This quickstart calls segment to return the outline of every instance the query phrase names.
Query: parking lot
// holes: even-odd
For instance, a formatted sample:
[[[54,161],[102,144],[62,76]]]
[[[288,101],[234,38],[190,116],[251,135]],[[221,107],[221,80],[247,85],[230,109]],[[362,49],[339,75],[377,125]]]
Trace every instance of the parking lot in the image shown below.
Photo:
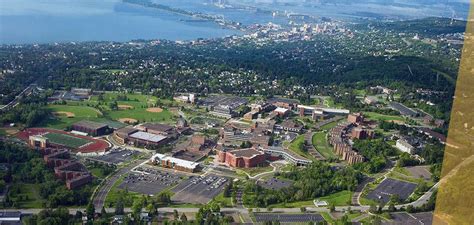
[[[418,225],[419,224],[432,224],[433,214],[434,213],[430,212],[414,213],[410,214],[403,212],[399,213],[391,213],[391,221],[385,221],[381,224],[387,225],[398,224]]]
[[[177,184],[182,180],[183,176],[181,176],[167,172],[150,169],[145,168],[141,168],[136,170],[143,173],[136,172],[128,174],[124,179],[124,181],[117,187],[123,189],[127,189],[130,191],[150,195],[154,195],[164,190]]]
[[[140,152],[132,150],[121,148],[116,148],[103,155],[95,157],[91,157],[90,159],[95,161],[112,164],[116,165],[130,160],[135,156],[140,154]]]
[[[319,214],[310,213],[302,214],[288,214],[268,213],[255,213],[254,215],[257,223],[262,223],[268,221],[277,221],[281,223],[299,223],[316,222],[320,222],[324,221],[324,218]]]
[[[280,190],[284,188],[290,187],[293,183],[292,181],[284,180],[273,177],[270,179],[262,181],[258,181],[258,185],[259,185],[265,188],[273,190]]]
[[[378,185],[376,189],[370,192],[367,196],[368,199],[374,200],[380,202],[385,203],[389,202],[391,195],[398,195],[400,200],[403,201],[407,199],[413,192],[418,184],[401,181],[389,178],[383,181]]]
[[[207,203],[220,193],[221,193],[225,186],[229,182],[229,178],[221,177],[212,175],[203,177],[199,176],[195,177],[191,177],[187,180],[182,182],[171,190],[175,193],[172,197],[172,200],[177,202],[184,203],[188,203],[205,204]]]

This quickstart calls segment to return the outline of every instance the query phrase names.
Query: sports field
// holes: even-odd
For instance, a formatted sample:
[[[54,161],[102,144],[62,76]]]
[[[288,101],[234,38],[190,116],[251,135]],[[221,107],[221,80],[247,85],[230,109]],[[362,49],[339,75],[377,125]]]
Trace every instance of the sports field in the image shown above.
[[[99,96],[92,96],[90,100],[82,101],[69,101],[64,105],[48,105],[47,107],[52,113],[51,117],[47,119],[43,126],[59,129],[64,129],[81,120],[89,120],[101,122],[104,121],[118,121],[126,119],[133,119],[139,122],[151,122],[170,123],[174,122],[175,115],[164,107],[162,110],[149,110],[151,107],[155,109],[164,104],[169,104],[170,100],[162,100],[154,96],[138,94],[104,93],[100,99]],[[112,109],[111,106],[113,103],[117,103],[119,109]]]
[[[82,120],[90,120],[95,119],[101,116],[101,112],[95,108],[87,106],[72,105],[66,104],[68,105],[48,105],[47,107],[52,113],[51,117],[46,120],[44,125],[48,127],[59,129],[63,129],[73,124]]]
[[[76,149],[86,144],[91,143],[89,140],[83,139],[76,137],[64,134],[56,133],[49,133],[44,135],[44,137],[48,138],[48,140],[52,143]]]

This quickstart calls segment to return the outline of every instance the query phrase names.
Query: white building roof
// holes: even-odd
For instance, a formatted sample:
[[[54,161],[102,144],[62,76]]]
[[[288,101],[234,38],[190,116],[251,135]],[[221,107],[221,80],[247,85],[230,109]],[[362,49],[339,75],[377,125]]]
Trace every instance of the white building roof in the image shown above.
[[[322,108],[320,109],[327,113],[331,113],[344,114],[349,114],[350,112],[350,110],[344,109],[328,108]]]
[[[315,110],[315,107],[308,106],[304,105],[298,105],[298,108],[302,108],[308,110]]]
[[[157,143],[167,138],[166,136],[154,134],[149,133],[140,131],[138,132],[136,132],[130,135],[130,137],[134,138],[148,141]]]
[[[199,164],[200,163],[184,160],[168,156],[163,154],[158,153],[154,155],[151,157],[152,161],[156,161],[157,159],[162,160],[168,161],[175,164],[175,165],[179,165],[178,166],[190,169],[195,169]]]
[[[279,107],[277,108],[273,111],[280,113],[285,113],[289,110],[288,109]]]

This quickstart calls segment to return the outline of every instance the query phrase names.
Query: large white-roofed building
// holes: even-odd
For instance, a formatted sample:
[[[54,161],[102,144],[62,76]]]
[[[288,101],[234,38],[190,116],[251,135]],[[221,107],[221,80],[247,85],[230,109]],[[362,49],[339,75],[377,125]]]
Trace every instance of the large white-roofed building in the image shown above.
[[[165,144],[169,141],[168,137],[164,135],[146,132],[130,127],[126,127],[116,131],[114,134],[114,138],[120,143],[134,145],[134,146],[152,148],[156,148]]]
[[[151,159],[151,161],[153,164],[161,166],[166,168],[175,169],[180,171],[191,172],[195,172],[199,170],[200,168],[200,164],[196,162],[181,159],[169,156],[163,154],[158,153],[154,155],[153,155]]]

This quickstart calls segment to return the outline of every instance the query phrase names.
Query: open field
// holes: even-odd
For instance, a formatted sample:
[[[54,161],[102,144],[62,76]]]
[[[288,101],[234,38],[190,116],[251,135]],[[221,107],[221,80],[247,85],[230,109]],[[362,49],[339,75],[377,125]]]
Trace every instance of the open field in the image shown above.
[[[312,138],[312,144],[316,149],[319,153],[320,153],[326,158],[334,158],[336,157],[333,152],[332,150],[333,148],[328,144],[325,132],[318,132],[314,134]]]
[[[324,221],[324,218],[319,214],[312,214],[308,213],[302,214],[290,214],[270,213],[256,213],[254,214],[256,222],[260,224],[261,223],[268,222],[277,221],[281,223],[295,223],[320,222]]]
[[[371,112],[363,112],[364,116],[368,119],[375,120],[394,121],[405,121],[405,120],[402,116],[392,115],[387,115]]]
[[[44,125],[52,128],[63,129],[79,121],[84,120],[93,119],[97,118],[101,116],[101,112],[94,108],[87,106],[63,105],[48,105],[47,107],[52,113],[53,117],[46,120]]]
[[[312,155],[305,151],[301,150],[299,146],[304,145],[305,138],[304,135],[300,135],[296,138],[289,144],[288,149],[293,152],[305,158],[309,159],[313,161],[316,161],[316,158],[312,156]]]
[[[155,107],[158,104],[166,103],[169,104],[170,100],[160,100],[153,96],[138,94],[105,93],[102,96],[100,101],[98,96],[92,96],[90,100],[82,101],[69,101],[64,105],[48,105],[47,107],[50,111],[51,109],[52,117],[45,122],[44,126],[60,129],[64,129],[81,120],[90,120],[97,121],[101,119],[112,121],[119,121],[123,123],[150,122],[170,123],[174,121],[174,114],[165,108]],[[111,109],[111,104],[116,102],[117,106],[115,110]]]
[[[220,205],[220,207],[233,207],[232,200],[232,198],[230,197],[224,197],[224,193],[222,192],[213,198],[212,202],[214,202]]]
[[[91,142],[87,140],[64,134],[54,133],[49,133],[44,135],[44,137],[48,138],[48,140],[52,143],[76,149]]]
[[[329,130],[334,127],[339,123],[339,121],[336,121],[332,122],[320,127],[320,130]]]
[[[349,191],[343,191],[319,198],[319,200],[328,202],[328,204],[333,204],[336,206],[343,206],[350,205],[351,200],[353,192]]]
[[[40,197],[40,185],[38,184],[20,183],[16,184],[19,186],[20,193],[14,195],[12,198],[17,200],[21,197],[22,200],[16,201],[18,205],[15,207],[20,208],[39,208],[43,207],[44,200]]]
[[[254,176],[261,173],[265,172],[269,172],[273,170],[273,168],[269,166],[265,166],[267,167],[263,167],[245,168],[240,168],[237,170],[237,174],[247,174],[251,176]]]
[[[318,198],[317,199],[319,200],[328,202],[328,204],[333,204],[336,206],[343,206],[348,205],[348,202],[351,202],[352,192],[350,191],[342,191]],[[289,208],[310,207],[315,207],[313,200],[309,200],[305,201],[301,201],[288,203],[282,203],[271,205],[272,207],[277,208],[284,207]]]

